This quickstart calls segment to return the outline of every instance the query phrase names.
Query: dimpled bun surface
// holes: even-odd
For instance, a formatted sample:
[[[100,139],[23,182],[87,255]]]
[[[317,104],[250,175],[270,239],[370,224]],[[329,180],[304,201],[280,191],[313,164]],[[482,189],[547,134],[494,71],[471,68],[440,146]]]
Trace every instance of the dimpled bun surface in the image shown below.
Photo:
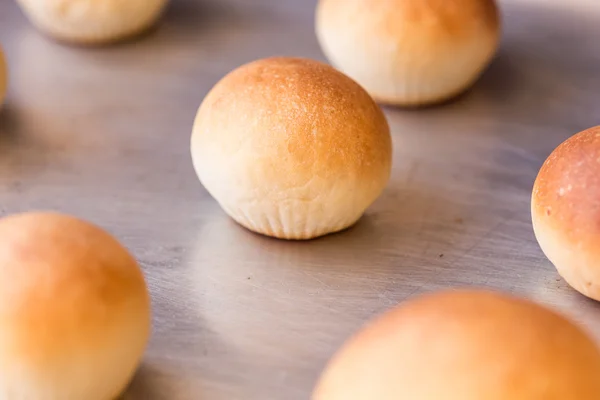
[[[588,297],[600,301],[600,125],[576,134],[557,147],[547,159],[540,170],[534,185],[532,199],[532,218],[535,235],[544,253],[555,266],[562,277],[576,290]]]
[[[313,394],[312,400],[576,400],[600,400],[600,352],[588,335],[558,314],[531,302],[488,291],[458,290],[428,294],[410,300],[373,321],[346,343],[326,368]]]
[[[494,0],[320,0],[317,10],[316,21],[317,36],[324,52],[332,64],[361,84],[379,102],[402,106],[421,106],[446,101],[460,94],[473,85],[491,61],[497,50],[500,36],[500,16]]]
[[[23,10],[34,26],[46,34],[61,41],[82,44],[98,44],[114,42],[130,38],[150,28],[159,18],[168,0],[17,0]]]
[[[245,65],[227,75],[213,88],[200,106],[193,129],[191,149],[195,169],[204,187],[233,219],[250,230],[266,235],[286,239],[309,239],[342,230],[354,224],[381,193],[388,181],[391,170],[392,146],[389,127],[381,110],[366,92],[356,83],[331,67],[316,61],[294,58],[268,58]]]
[[[8,73],[6,63],[3,52],[2,47],[0,47],[0,107],[4,102],[5,98],[8,84]]]
[[[72,217],[55,213],[34,212],[6,217],[0,221],[0,399],[39,400],[115,400],[124,390],[133,376],[141,360],[150,333],[150,303],[143,275],[135,260],[114,238],[96,226]]]

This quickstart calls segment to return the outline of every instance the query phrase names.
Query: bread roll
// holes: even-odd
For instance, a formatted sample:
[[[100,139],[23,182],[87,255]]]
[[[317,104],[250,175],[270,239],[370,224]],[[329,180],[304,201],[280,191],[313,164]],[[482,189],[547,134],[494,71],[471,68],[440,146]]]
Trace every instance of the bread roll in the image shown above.
[[[0,47],[0,107],[4,102],[7,90],[8,82],[8,72],[3,52],[2,47]]]
[[[402,106],[419,106],[442,102],[456,96],[472,86],[490,62],[497,50],[500,34],[500,17],[494,0],[320,0],[316,17],[316,32],[323,51],[332,64],[356,80],[379,102]]]
[[[325,370],[313,394],[312,400],[572,400],[600,400],[600,352],[588,335],[563,317],[534,303],[493,292],[473,290],[439,292],[421,296],[406,302],[373,321],[344,345]]]
[[[78,44],[88,45],[108,43],[124,40],[141,33],[151,27],[159,18],[168,0],[29,0],[17,0],[23,10],[34,26],[46,34],[58,40]]]
[[[150,333],[150,303],[143,275],[135,260],[114,238],[96,226],[69,216],[53,213],[36,212],[10,216],[0,220],[0,339],[0,399],[39,400],[114,400],[126,388],[142,357]]]
[[[584,295],[600,301],[600,126],[579,133],[570,138],[555,149],[542,166],[534,185],[531,206],[533,226],[536,237],[544,253],[555,266],[562,277],[575,289]]]
[[[191,151],[195,169],[204,187],[233,219],[250,230],[266,235],[286,239],[309,239],[342,230],[354,224],[385,187],[390,176],[392,149],[389,127],[381,110],[359,85],[331,67],[312,60],[293,58],[268,58],[245,65],[230,73],[213,88],[200,106],[193,128]]]

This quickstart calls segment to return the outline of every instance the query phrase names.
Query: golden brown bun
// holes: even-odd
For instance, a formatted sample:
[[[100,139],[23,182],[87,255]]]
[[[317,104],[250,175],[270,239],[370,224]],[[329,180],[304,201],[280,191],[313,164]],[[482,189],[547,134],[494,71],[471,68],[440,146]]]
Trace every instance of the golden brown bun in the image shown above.
[[[373,321],[347,343],[330,362],[314,392],[313,400],[578,400],[600,400],[600,352],[588,335],[558,314],[528,301],[493,292],[472,290],[440,292],[419,297],[406,302]]]
[[[500,20],[498,10],[494,0],[320,0],[316,16],[316,32],[323,51],[332,64],[361,84],[379,102],[404,106],[419,106],[442,102],[460,94],[474,84],[496,53],[500,36]]]
[[[293,58],[270,58],[245,65],[230,73],[213,88],[201,105],[193,129],[191,149],[195,169],[203,185],[233,219],[250,230],[267,235],[287,239],[308,239],[342,230],[354,224],[374,200],[379,196],[389,180],[391,170],[392,148],[389,126],[381,110],[359,85],[330,66],[312,60]]]
[[[0,335],[0,398],[26,400],[114,400],[125,388],[132,377],[142,357],[150,333],[150,303],[143,275],[135,260],[114,238],[99,228],[72,217],[54,213],[35,212],[10,216],[0,220]]]
[[[586,296],[600,301],[600,126],[576,134],[557,147],[544,163],[538,175],[533,189],[532,202],[532,220],[536,237],[544,253],[555,266],[560,274],[572,287]]]
[[[8,82],[8,74],[7,67],[2,48],[0,46],[0,107],[4,102],[7,90]]]
[[[103,44],[124,40],[137,35],[150,28],[159,18],[168,0],[17,0],[23,10],[34,26],[46,34],[60,41],[86,45]]]

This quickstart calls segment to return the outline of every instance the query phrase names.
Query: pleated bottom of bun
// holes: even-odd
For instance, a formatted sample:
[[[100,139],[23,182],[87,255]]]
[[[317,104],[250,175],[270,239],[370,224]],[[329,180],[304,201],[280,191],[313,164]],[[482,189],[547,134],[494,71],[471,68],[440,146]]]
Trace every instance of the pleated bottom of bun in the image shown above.
[[[385,105],[409,108],[425,107],[439,105],[450,102],[467,92],[475,83],[475,78],[457,89],[450,91],[441,91],[433,95],[428,95],[424,92],[420,93],[414,89],[410,90],[398,90],[395,94],[371,92],[371,94],[375,101],[380,104]]]
[[[96,21],[85,24],[80,23],[72,24],[48,16],[40,10],[36,10],[31,6],[25,5],[25,0],[20,0],[23,9],[25,13],[34,27],[45,35],[59,42],[75,45],[89,46],[104,45],[126,41],[142,35],[150,31],[157,23],[160,18],[167,3],[166,0],[157,7],[151,10],[145,15],[135,15],[123,22],[119,19],[114,22],[98,23]]]
[[[454,74],[440,73],[430,69],[421,69],[413,67],[399,68],[386,74],[378,74],[366,77],[357,77],[360,81],[378,103],[392,106],[407,107],[422,107],[438,105],[451,101],[468,91],[476,84],[487,64],[483,64],[480,68],[475,69],[471,66],[467,65],[461,68],[454,68],[459,71]]]
[[[251,231],[262,235],[285,240],[309,240],[314,239],[342,231],[351,227],[356,224],[363,214],[355,215],[344,217],[338,215],[325,217],[321,215],[308,213],[303,213],[299,211],[295,212],[291,210],[272,212],[250,212],[241,208],[231,209],[223,207],[225,211],[232,219],[245,228]]]
[[[66,32],[46,27],[36,26],[39,31],[52,39],[66,44],[86,46],[93,46],[106,45],[120,42],[124,42],[142,36],[153,28],[156,21],[151,22],[153,23],[127,31],[120,31],[107,29],[103,31],[98,31],[82,33],[78,33]]]

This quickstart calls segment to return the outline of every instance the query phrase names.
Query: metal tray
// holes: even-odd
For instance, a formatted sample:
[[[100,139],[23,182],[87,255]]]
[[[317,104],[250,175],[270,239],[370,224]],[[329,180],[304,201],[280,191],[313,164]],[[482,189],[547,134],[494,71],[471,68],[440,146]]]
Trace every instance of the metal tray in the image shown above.
[[[13,1],[0,1],[0,37],[11,68],[10,95],[0,118],[0,205],[2,214],[34,209],[56,209],[87,218],[109,229],[131,249],[144,267],[153,297],[154,333],[146,358],[126,397],[134,399],[289,400],[306,399],[325,362],[343,341],[370,317],[415,294],[442,288],[470,285],[498,288],[558,308],[600,336],[600,306],[571,290],[541,253],[531,229],[529,205],[532,184],[542,162],[555,146],[576,132],[600,123],[600,4],[595,0],[499,0],[504,18],[504,38],[497,59],[473,90],[448,105],[413,111],[386,108],[395,146],[393,177],[386,192],[354,229],[315,241],[301,243],[278,241],[255,235],[232,223],[203,189],[192,170],[188,143],[195,113],[204,95],[223,75],[244,62],[271,55],[299,55],[324,60],[312,30],[315,0],[174,0],[159,29],[138,40],[112,47],[87,49],[64,46],[43,37],[29,25]]]

